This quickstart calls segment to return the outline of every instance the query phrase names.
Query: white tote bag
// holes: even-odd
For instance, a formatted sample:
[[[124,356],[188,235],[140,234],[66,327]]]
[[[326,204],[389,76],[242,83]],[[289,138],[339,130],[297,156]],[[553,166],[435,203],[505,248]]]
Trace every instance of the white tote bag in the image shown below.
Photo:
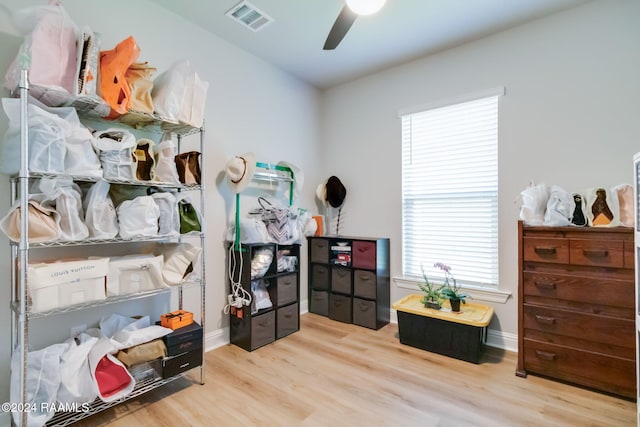
[[[149,237],[158,235],[158,224],[160,211],[152,196],[139,196],[132,200],[124,200],[117,208],[117,214],[119,226],[119,233],[122,238],[127,239],[138,237]]]
[[[89,229],[90,237],[97,239],[107,239],[114,238],[118,233],[118,226],[116,210],[109,195],[110,184],[105,181],[99,181],[91,186],[83,200],[83,206],[85,213],[85,223]]]
[[[107,296],[116,296],[152,290],[166,287],[162,278],[163,262],[164,257],[144,254],[142,255],[130,255],[118,257],[110,257],[109,270],[107,277]]]

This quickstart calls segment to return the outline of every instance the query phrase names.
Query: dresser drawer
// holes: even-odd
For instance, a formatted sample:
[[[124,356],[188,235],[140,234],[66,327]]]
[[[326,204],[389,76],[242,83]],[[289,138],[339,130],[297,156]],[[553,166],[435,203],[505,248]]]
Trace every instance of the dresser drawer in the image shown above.
[[[569,239],[552,238],[523,237],[523,256],[525,261],[529,261],[555,263],[565,264],[569,263]]]
[[[601,307],[615,307],[633,309],[635,299],[634,285],[630,281],[591,277],[572,274],[539,273],[523,272],[525,302],[527,296],[540,297],[546,298],[545,302],[550,305],[567,306],[565,301],[585,303],[594,305],[589,310],[595,314],[603,314],[607,310]],[[633,319],[633,312],[630,312],[630,319]]]
[[[634,332],[635,324],[633,320],[628,320],[601,316],[556,309],[552,309],[524,304],[523,315],[525,338],[527,337],[526,329],[531,329],[566,336],[579,338],[586,341],[591,341],[630,348],[634,348],[635,344]]]
[[[628,397],[635,397],[636,384],[635,363],[633,359],[626,359],[550,344],[525,339],[524,352],[524,366],[526,371],[541,374]]]
[[[624,264],[623,249],[623,240],[601,240],[579,239],[570,239],[570,263],[574,265],[609,267],[622,268]]]

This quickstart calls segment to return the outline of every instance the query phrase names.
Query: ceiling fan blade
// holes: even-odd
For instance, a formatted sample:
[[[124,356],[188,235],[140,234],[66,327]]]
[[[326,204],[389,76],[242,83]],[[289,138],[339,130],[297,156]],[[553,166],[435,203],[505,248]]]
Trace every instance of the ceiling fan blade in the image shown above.
[[[336,48],[351,27],[358,15],[352,11],[349,7],[345,5],[338,16],[329,33],[323,48],[325,50],[332,50]]]

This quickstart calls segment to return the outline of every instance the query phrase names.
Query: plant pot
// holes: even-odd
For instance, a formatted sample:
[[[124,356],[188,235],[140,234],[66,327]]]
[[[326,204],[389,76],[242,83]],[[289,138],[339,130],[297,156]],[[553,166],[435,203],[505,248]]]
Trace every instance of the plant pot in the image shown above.
[[[439,310],[441,307],[440,303],[436,301],[428,301],[424,303],[424,307],[427,308],[436,309],[434,310]]]
[[[460,310],[460,306],[461,300],[456,298],[451,298],[453,299],[450,299],[451,310],[454,312],[459,312]]]

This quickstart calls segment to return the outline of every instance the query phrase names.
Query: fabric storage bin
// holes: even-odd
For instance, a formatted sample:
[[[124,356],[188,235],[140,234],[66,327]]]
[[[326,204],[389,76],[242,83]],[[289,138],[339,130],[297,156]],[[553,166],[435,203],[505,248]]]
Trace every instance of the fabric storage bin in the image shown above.
[[[376,301],[365,300],[357,298],[353,298],[353,324],[362,326],[373,329],[376,329]]]
[[[258,316],[252,317],[251,322],[251,348],[254,349],[275,341],[275,311],[271,311]]]
[[[351,294],[351,269],[335,267],[331,269],[331,291],[341,293],[347,294]]]
[[[317,265],[313,264],[311,270],[311,286],[313,289],[324,290],[329,290],[329,270],[328,266],[324,265]]]
[[[329,263],[329,241],[325,239],[310,239],[310,250],[311,254],[310,258],[311,262],[324,263]]]
[[[352,263],[352,267],[355,268],[372,269],[372,270],[376,268],[376,243],[371,241],[353,241],[352,256],[353,258]]]
[[[277,312],[277,325],[276,338],[279,339],[290,334],[299,330],[299,313],[298,302],[285,307],[279,308]]]
[[[113,257],[110,259],[107,279],[107,296],[115,296],[146,291],[167,287],[162,277],[163,261],[163,255],[128,255],[120,257]]]
[[[327,291],[323,291],[311,290],[311,301],[309,309],[310,312],[324,316],[329,316],[329,296]]]
[[[373,271],[358,270],[354,270],[354,290],[353,294],[354,296],[372,299],[376,299],[376,292],[377,284],[376,275]]]
[[[286,275],[277,277],[277,305],[280,306],[293,302],[297,301],[297,295],[298,283],[296,274],[290,274]]]
[[[329,318],[339,321],[347,323],[352,323],[352,306],[351,297],[337,294],[331,294],[329,300]]]
[[[93,258],[91,259],[32,264],[28,266],[29,292],[31,300],[31,312],[41,312],[76,304],[105,299],[105,282],[108,271],[109,258]]]

